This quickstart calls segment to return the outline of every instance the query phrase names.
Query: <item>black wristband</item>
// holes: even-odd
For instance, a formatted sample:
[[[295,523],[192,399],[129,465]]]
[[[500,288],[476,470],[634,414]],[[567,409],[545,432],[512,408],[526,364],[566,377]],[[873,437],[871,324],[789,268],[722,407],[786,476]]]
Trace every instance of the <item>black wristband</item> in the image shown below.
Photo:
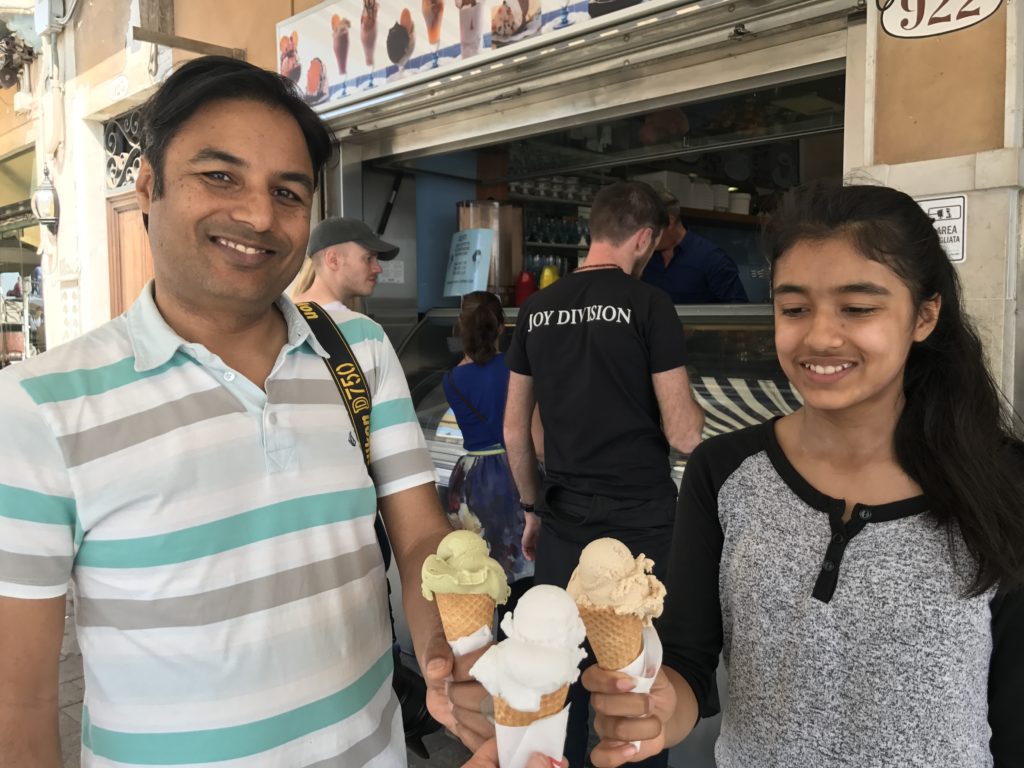
[[[534,504],[524,502],[520,500],[520,506],[521,510],[528,513],[532,513],[535,511]]]

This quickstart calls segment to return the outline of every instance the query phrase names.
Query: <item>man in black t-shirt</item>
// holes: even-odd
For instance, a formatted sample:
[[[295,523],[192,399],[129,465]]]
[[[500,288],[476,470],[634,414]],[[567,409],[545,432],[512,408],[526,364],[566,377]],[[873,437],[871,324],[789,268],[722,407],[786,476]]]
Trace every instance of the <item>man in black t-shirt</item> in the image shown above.
[[[642,552],[655,561],[655,573],[664,578],[675,510],[676,488],[670,477],[669,446],[688,454],[699,443],[703,414],[690,393],[682,328],[669,297],[662,291],[635,278],[642,272],[667,221],[665,207],[652,187],[639,182],[624,182],[607,187],[596,196],[591,213],[592,243],[585,266],[531,297],[522,305],[506,361],[511,371],[505,417],[506,448],[526,514],[523,551],[535,560],[535,583],[565,587],[586,543],[606,535],[622,540],[636,555]],[[566,753],[571,765],[585,765],[587,700],[579,684],[573,688]],[[530,438],[530,416],[537,402],[544,431],[545,481],[539,485],[535,472],[536,458]],[[667,753],[639,765],[666,766]]]

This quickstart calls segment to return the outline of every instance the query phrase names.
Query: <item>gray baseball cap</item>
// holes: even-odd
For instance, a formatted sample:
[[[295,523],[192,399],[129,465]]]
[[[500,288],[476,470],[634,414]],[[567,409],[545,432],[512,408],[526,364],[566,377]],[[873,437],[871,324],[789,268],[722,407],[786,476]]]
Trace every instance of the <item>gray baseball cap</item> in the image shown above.
[[[325,219],[316,225],[312,231],[308,243],[307,254],[311,256],[324,248],[343,243],[354,242],[372,252],[376,253],[380,261],[391,260],[399,254],[399,248],[380,239],[367,224],[360,220],[352,218],[334,217]]]

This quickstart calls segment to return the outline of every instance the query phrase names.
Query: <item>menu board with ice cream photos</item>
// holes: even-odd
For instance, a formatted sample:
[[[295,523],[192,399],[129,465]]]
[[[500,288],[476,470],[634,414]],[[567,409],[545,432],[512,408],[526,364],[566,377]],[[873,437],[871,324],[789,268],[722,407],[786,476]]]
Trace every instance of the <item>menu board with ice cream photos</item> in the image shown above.
[[[279,72],[295,82],[309,103],[316,104],[364,95],[388,83],[422,73],[444,70],[473,57],[487,58],[496,49],[551,31],[588,23],[593,18],[637,4],[642,0],[330,0],[277,24]]]
[[[322,4],[278,24],[279,71],[294,81],[311,104],[337,100],[363,93],[414,73],[437,69],[452,61],[475,55],[491,42],[484,36],[483,0],[342,0]]]

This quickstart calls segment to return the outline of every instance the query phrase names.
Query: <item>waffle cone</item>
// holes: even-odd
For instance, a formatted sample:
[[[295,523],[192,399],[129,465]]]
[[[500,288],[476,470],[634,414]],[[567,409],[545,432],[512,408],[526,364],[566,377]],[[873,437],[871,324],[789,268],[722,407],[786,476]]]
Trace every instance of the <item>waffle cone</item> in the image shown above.
[[[495,722],[500,725],[515,727],[527,726],[536,721],[558,713],[564,708],[568,692],[568,685],[565,685],[555,691],[541,697],[539,710],[535,712],[526,712],[513,708],[500,696],[493,696]]]
[[[587,637],[600,668],[612,671],[622,669],[634,661],[640,654],[643,646],[642,633],[643,629],[642,620],[638,616],[616,614],[613,608],[605,607],[579,606],[580,615],[586,628]]]
[[[435,595],[446,638],[450,642],[471,635],[486,624],[493,631],[494,614],[496,605],[494,600],[487,594],[452,594],[439,592]]]

